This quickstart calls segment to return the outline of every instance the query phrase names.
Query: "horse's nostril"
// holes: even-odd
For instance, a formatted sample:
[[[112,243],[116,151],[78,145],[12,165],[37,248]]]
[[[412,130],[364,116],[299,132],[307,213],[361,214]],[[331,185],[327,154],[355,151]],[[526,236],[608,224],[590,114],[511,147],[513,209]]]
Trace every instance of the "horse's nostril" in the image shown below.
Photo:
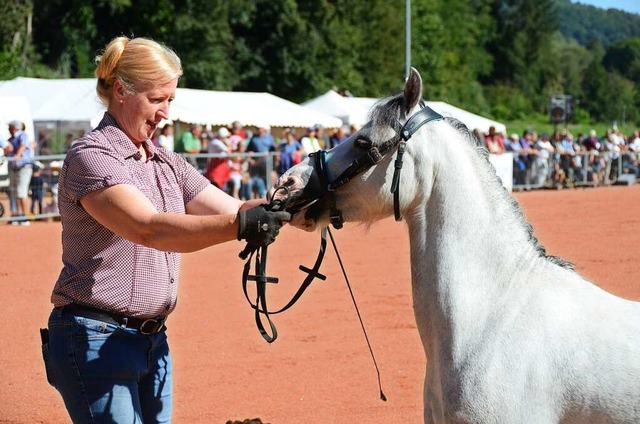
[[[295,183],[295,181],[293,177],[292,176],[289,176],[285,177],[281,177],[279,181],[278,182],[278,186],[283,187],[290,187],[294,185]]]

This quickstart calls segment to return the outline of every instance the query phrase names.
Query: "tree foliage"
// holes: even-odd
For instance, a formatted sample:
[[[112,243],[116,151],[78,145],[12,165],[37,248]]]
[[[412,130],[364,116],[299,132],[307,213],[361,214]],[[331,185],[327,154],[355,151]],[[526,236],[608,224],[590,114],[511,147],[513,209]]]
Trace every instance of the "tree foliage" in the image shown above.
[[[184,71],[180,86],[216,90],[267,91],[299,103],[333,88],[360,96],[379,97],[401,89],[405,72],[405,2],[396,0],[34,0],[5,0],[0,28],[0,80],[23,76],[56,77],[92,77],[95,57],[112,38],[120,35],[149,37],[172,47],[182,59]],[[564,0],[412,0],[411,5],[411,64],[420,70],[425,84],[425,99],[446,101],[473,111],[503,119],[519,119],[531,113],[544,114],[551,94],[569,94],[576,100],[576,116],[591,116],[603,120],[637,117],[640,99],[640,16],[615,10],[604,10]]]

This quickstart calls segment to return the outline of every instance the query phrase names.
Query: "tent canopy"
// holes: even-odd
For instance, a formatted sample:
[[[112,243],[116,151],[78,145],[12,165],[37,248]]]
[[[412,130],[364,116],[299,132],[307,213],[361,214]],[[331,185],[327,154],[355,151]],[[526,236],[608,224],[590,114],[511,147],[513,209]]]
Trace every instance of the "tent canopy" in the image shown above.
[[[331,115],[342,120],[343,124],[348,125],[354,124],[362,126],[368,121],[367,116],[369,111],[373,105],[378,99],[372,98],[346,97],[339,94],[333,90],[331,90],[320,96],[301,104],[306,108]]]
[[[24,123],[26,132],[30,140],[34,140],[34,126],[28,102],[26,98],[22,96],[0,96],[0,141],[7,140],[10,136],[8,129],[8,123],[14,120],[18,120]],[[4,156],[1,150],[0,152],[0,156]]]
[[[277,127],[307,127],[319,124],[329,128],[341,126],[341,121],[333,116],[310,110],[291,102],[268,93],[230,92],[178,88],[170,109],[170,120],[209,125],[228,125],[237,120],[244,125],[267,125]],[[19,77],[13,80],[0,82],[0,96],[23,96],[27,98],[34,121],[71,121],[84,123],[90,129],[98,123],[106,109],[99,100],[96,93],[96,79],[43,79]]]
[[[340,118],[346,124],[364,125],[367,121],[368,114],[372,106],[379,100],[374,98],[348,97],[344,97],[331,89],[327,93],[301,104],[305,107]],[[437,101],[427,101],[426,104],[437,112],[445,116],[451,116],[463,122],[472,131],[476,129],[486,133],[492,125],[497,131],[506,134],[506,125],[497,121],[492,120],[446,103]]]

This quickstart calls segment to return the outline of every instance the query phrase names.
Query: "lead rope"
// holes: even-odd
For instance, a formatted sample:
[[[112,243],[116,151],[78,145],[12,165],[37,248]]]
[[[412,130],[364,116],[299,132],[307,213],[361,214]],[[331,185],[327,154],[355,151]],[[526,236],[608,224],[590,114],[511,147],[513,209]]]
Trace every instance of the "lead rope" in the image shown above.
[[[380,394],[380,399],[383,401],[388,401],[382,389],[381,382],[381,378],[379,368],[368,337],[364,323],[358,308],[357,303],[348,278],[339,253],[334,239],[332,234],[329,228],[327,226],[327,231],[330,237],[331,241],[333,247],[340,265],[347,286],[353,303],[366,341],[376,370]]]

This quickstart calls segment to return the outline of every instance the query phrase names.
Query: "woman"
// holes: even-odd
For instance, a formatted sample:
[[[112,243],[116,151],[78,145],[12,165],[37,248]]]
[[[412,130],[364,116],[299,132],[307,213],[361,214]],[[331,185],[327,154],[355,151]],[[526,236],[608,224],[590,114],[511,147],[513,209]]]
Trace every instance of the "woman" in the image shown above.
[[[206,170],[204,175],[217,187],[224,190],[230,177],[229,158],[227,157],[213,157],[209,159]],[[217,133],[217,136],[212,139],[207,148],[207,153],[214,154],[223,154],[228,156],[231,152],[231,144],[229,140],[230,132],[224,127],[220,127]]]
[[[180,60],[170,49],[148,39],[119,37],[108,44],[102,56],[97,58],[97,93],[108,108],[100,124],[76,142],[66,156],[59,178],[59,205],[62,222],[63,267],[52,294],[53,309],[46,329],[42,330],[43,349],[48,381],[59,391],[73,422],[170,422],[172,406],[172,365],[165,332],[165,321],[176,305],[180,257],[179,252],[189,252],[238,238],[256,246],[271,244],[289,214],[268,212],[259,200],[244,203],[227,195],[213,186],[181,157],[165,149],[154,148],[150,138],[162,119],[169,119],[169,108],[182,72]]]

